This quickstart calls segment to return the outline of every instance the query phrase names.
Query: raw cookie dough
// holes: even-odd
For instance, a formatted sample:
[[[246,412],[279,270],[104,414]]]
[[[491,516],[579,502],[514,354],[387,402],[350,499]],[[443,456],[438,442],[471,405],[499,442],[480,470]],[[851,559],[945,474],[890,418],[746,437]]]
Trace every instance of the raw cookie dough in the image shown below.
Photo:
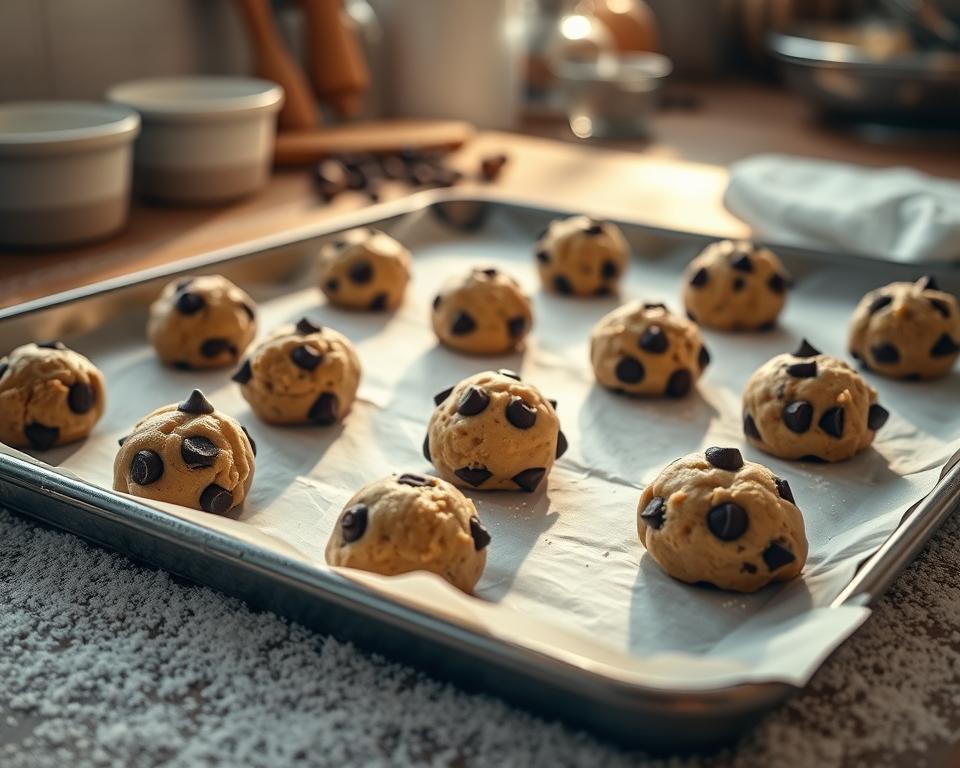
[[[723,589],[751,593],[774,581],[786,581],[798,575],[804,566],[808,549],[803,519],[788,483],[760,464],[745,462],[737,448],[714,448],[679,459],[666,467],[639,498],[637,525],[640,542],[670,576],[688,583],[707,582]]]
[[[748,381],[743,396],[743,430],[750,443],[772,455],[785,459],[834,462],[848,459],[871,444],[877,431],[887,420],[889,413],[877,403],[877,394],[848,363],[821,353],[804,340],[797,352],[774,357],[754,372]]]
[[[891,378],[920,379],[935,379],[946,375],[953,367],[960,353],[960,310],[955,296],[940,290],[932,277],[926,276],[914,283],[896,282],[870,292],[863,297],[852,317],[849,335],[849,352],[869,369]]]
[[[609,295],[617,292],[620,279],[628,265],[629,247],[620,229],[612,223],[595,220],[583,215],[553,221],[537,240],[535,254],[541,279],[545,289],[561,294],[582,296]]]
[[[411,266],[411,253],[395,239],[373,228],[359,228],[345,233],[338,239],[323,246],[320,253],[320,287],[331,303],[345,308],[380,311],[396,309],[402,302],[405,290],[410,278]]]
[[[326,562],[333,566],[345,566],[390,576],[416,571],[427,571],[438,575],[466,593],[472,592],[484,569],[490,536],[478,518],[474,504],[451,484],[433,477],[410,473],[392,476],[367,484],[348,501],[326,545]]]
[[[317,326],[304,317],[297,324],[281,327],[257,345],[232,378],[241,385],[241,392],[256,414],[265,421],[276,424],[305,424],[330,425],[344,418],[355,400],[361,372],[359,359],[350,341],[334,329]]]
[[[7,357],[0,357],[0,441],[12,447],[42,450],[76,441],[86,437],[101,417],[105,406],[105,384],[103,375],[87,358],[69,349],[59,341],[40,344],[30,343],[16,348]]]
[[[671,313],[663,304],[633,302],[621,306],[609,313],[596,324],[591,335],[590,356],[596,379],[603,387],[635,395],[685,397],[710,361],[710,355],[702,340],[698,327],[691,321]]]
[[[465,275],[448,281],[433,301],[432,324],[438,339],[444,344],[456,350],[471,354],[502,354],[519,348],[532,326],[532,314],[530,301],[512,277],[493,267],[473,269]]]
[[[773,327],[785,303],[790,280],[778,257],[769,249],[744,241],[722,240],[709,245],[687,266],[684,276],[683,299],[688,315],[702,326],[727,331],[765,330]]]
[[[180,278],[167,284],[155,302],[151,305],[147,331],[149,339],[163,363],[181,369],[203,369],[224,367],[234,365],[256,335],[256,305],[248,294],[220,275]]]
[[[517,374],[510,370],[484,372],[467,378],[433,398],[437,407],[431,417],[423,450],[425,457],[434,464],[444,479],[458,486],[489,490],[520,490],[532,492],[539,487],[556,459],[566,451],[567,441],[560,429],[555,402],[545,399],[536,387],[522,382]]]
[[[172,503],[217,514],[223,514],[243,503],[253,479],[256,447],[246,430],[234,418],[215,410],[199,390],[194,390],[183,403],[164,406],[147,415],[136,424],[129,436],[123,439],[114,464],[114,489],[139,497]]]

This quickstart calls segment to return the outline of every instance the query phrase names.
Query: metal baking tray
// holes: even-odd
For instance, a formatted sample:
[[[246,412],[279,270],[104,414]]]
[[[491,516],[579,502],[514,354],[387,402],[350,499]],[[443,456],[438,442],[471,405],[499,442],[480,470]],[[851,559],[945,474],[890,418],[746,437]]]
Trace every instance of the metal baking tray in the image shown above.
[[[624,683],[518,644],[508,643],[386,598],[355,583],[189,521],[183,520],[51,469],[38,462],[0,453],[0,505],[246,601],[255,608],[273,611],[318,630],[419,667],[471,690],[485,691],[549,717],[555,717],[617,741],[655,751],[705,749],[726,742],[755,722],[760,715],[799,689],[782,683],[747,684],[680,693]],[[0,350],[37,338],[70,338],[104,325],[124,309],[149,302],[164,281],[181,274],[216,270],[242,285],[254,281],[303,287],[318,245],[333,234],[359,225],[375,225],[389,232],[410,216],[427,214],[456,231],[482,232],[497,217],[509,217],[519,236],[530,242],[549,220],[565,213],[493,197],[458,198],[455,191],[436,191],[372,208],[362,213],[205,254],[169,265],[0,310]],[[879,597],[960,501],[960,453],[948,461],[934,490],[911,509],[881,547],[864,562],[832,606],[867,605]],[[628,238],[671,244],[700,245],[710,238],[619,221]],[[793,260],[871,262],[860,256],[777,248]],[[885,270],[913,277],[916,266],[883,265]],[[958,283],[956,270],[934,270],[952,288]]]

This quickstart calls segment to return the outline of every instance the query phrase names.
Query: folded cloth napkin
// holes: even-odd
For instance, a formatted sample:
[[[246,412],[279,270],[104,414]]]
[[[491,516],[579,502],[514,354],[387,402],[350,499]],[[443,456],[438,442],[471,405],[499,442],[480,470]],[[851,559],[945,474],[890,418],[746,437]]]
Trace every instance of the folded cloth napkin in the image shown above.
[[[942,261],[960,263],[960,183],[937,178],[905,168],[871,169],[853,165],[780,155],[757,155],[733,164],[724,203],[732,213],[752,226],[757,240],[823,249],[838,249],[901,262],[923,262]]]

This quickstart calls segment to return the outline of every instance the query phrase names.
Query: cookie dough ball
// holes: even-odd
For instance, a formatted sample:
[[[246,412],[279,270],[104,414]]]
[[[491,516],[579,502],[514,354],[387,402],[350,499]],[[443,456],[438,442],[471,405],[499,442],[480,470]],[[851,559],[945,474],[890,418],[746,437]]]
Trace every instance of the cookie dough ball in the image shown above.
[[[395,239],[373,228],[361,228],[344,233],[339,239],[322,247],[320,255],[320,287],[331,303],[344,308],[376,311],[397,309],[402,302],[411,271],[411,253]]]
[[[333,329],[317,326],[304,317],[295,325],[281,327],[258,345],[232,378],[241,385],[242,395],[261,419],[274,424],[303,424],[330,425],[344,418],[355,400],[361,373],[360,362],[353,346],[347,338]]]
[[[484,372],[467,378],[434,398],[437,407],[431,417],[423,449],[425,457],[434,464],[443,478],[456,485],[484,490],[518,490],[533,492],[540,486],[553,464],[567,449],[567,441],[560,429],[555,402],[545,399],[536,387],[522,382],[517,374],[511,371]]]
[[[163,363],[182,369],[205,369],[233,366],[256,336],[256,311],[254,302],[248,294],[220,275],[183,278],[170,282],[151,306],[147,331],[149,339]]]
[[[620,279],[628,265],[629,247],[620,229],[615,224],[594,220],[582,214],[565,219],[553,221],[537,241],[535,254],[544,289],[561,294],[583,296],[608,295],[617,292]]]
[[[123,439],[114,464],[114,489],[139,497],[172,503],[216,514],[223,514],[243,503],[253,479],[256,447],[251,437],[235,419],[214,409],[199,390],[194,390],[184,402],[160,407],[139,421],[129,436]]]
[[[743,427],[745,435],[752,444],[770,454],[784,459],[825,462],[833,462],[848,459],[871,444],[877,431],[887,420],[889,413],[877,403],[877,394],[848,363],[821,353],[804,340],[796,353],[776,356],[756,370],[748,380],[743,396]]]
[[[803,519],[788,483],[760,464],[744,462],[738,449],[713,447],[677,460],[665,468],[639,498],[637,525],[640,542],[670,576],[688,583],[707,582],[723,589],[751,593],[774,581],[786,581],[798,575],[805,564],[808,548]]]
[[[939,290],[934,278],[927,276],[914,283],[896,282],[870,292],[861,300],[852,317],[849,335],[849,352],[869,369],[892,378],[919,379],[934,379],[946,375],[953,367],[960,353],[960,310],[955,296]]]
[[[464,276],[455,278],[446,283],[433,302],[432,319],[433,328],[439,340],[448,347],[465,353],[482,355],[507,353],[520,347],[532,326],[532,314],[530,301],[513,278],[500,270],[491,267],[473,269]]]
[[[790,279],[778,257],[769,249],[743,241],[724,240],[711,244],[689,263],[684,274],[683,300],[688,315],[702,326],[727,331],[743,331],[766,330],[774,327],[785,302]]]
[[[596,379],[604,387],[633,395],[683,397],[687,395],[710,361],[710,355],[703,342],[697,325],[685,318],[672,314],[663,304],[634,302],[619,307],[604,317],[595,325],[591,337],[590,356]]]
[[[416,571],[427,571],[438,575],[466,593],[472,592],[484,569],[490,536],[480,521],[473,503],[451,484],[433,477],[410,473],[392,476],[367,484],[348,501],[326,545],[326,560],[330,565],[350,567],[389,576]]]
[[[85,438],[101,417],[105,406],[105,384],[103,374],[85,357],[67,348],[63,343],[57,341],[38,344],[30,343],[14,349],[8,356],[0,358],[0,441],[12,447],[44,450]]]

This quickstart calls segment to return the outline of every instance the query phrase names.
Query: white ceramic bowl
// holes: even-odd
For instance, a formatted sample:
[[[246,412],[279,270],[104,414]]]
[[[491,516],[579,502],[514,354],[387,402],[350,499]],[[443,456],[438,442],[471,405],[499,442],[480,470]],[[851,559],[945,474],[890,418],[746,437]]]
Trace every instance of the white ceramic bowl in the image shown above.
[[[53,247],[99,239],[124,227],[129,210],[132,146],[141,122],[134,111],[120,106],[85,102],[11,102],[0,105],[0,244],[9,247]]]
[[[134,108],[142,116],[143,130],[135,148],[135,186],[144,196],[165,202],[188,204],[216,204],[251,193],[266,184],[270,171],[277,113],[283,103],[283,90],[270,81],[246,78],[205,76],[139,80],[115,85],[106,92],[108,101]]]

